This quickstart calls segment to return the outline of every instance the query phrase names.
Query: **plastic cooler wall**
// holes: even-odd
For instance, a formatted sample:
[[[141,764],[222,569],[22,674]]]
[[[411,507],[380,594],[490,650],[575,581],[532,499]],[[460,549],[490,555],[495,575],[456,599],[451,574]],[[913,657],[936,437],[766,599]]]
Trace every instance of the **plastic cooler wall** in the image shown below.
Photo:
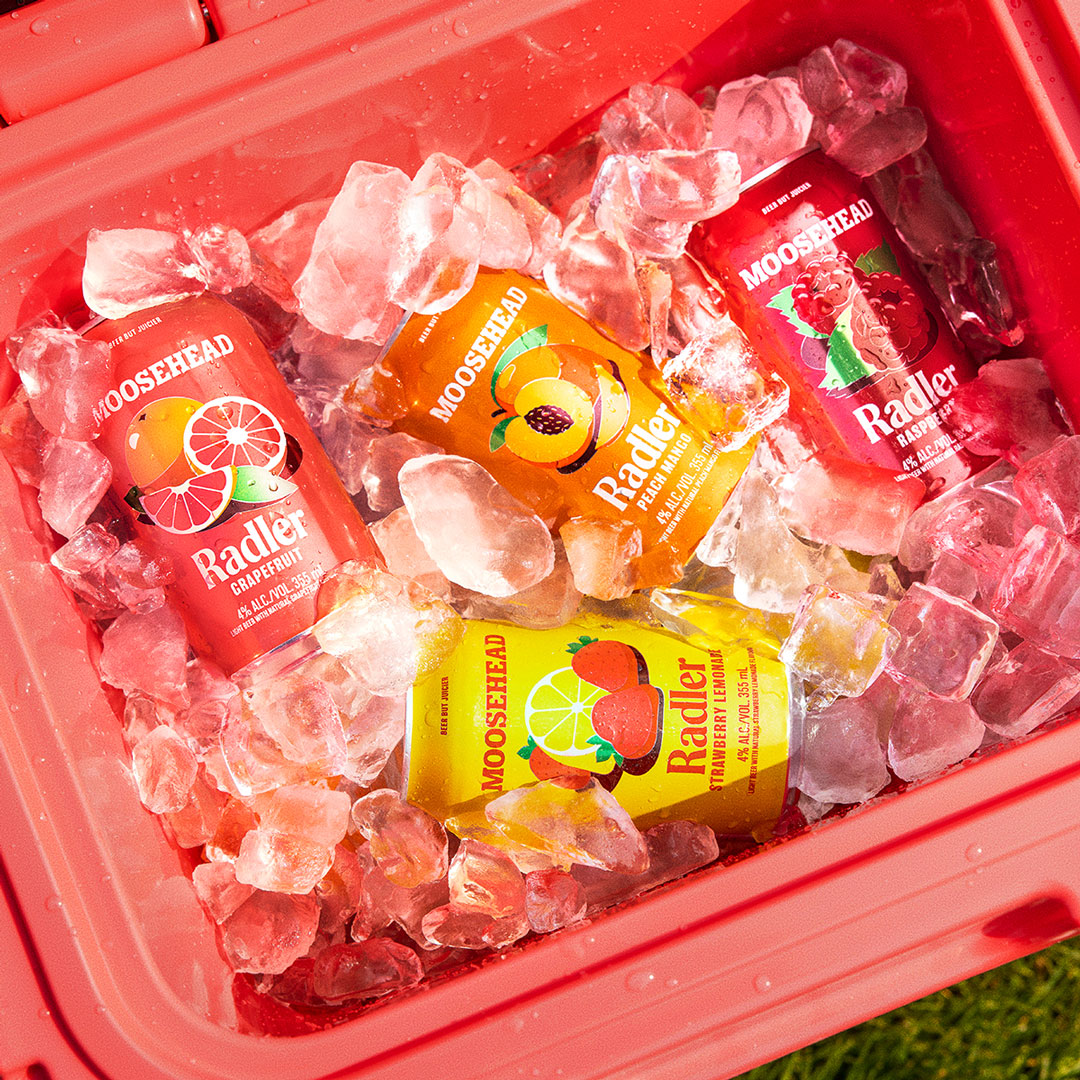
[[[1080,725],[1067,724],[725,867],[709,869],[586,926],[523,947],[324,1032],[267,1039],[238,1034],[228,975],[187,877],[188,863],[136,801],[114,708],[93,671],[94,640],[44,560],[49,548],[33,509],[5,466],[0,469],[0,633],[0,869],[16,932],[5,929],[0,948],[15,957],[4,1001],[17,1010],[9,1033],[0,1026],[0,1072],[16,1074],[39,1059],[56,1080],[98,1076],[113,1080],[392,1077],[726,1077],[947,984],[1077,932],[1080,909]],[[297,202],[334,193],[352,159],[366,157],[413,169],[434,148],[474,161],[488,154],[512,165],[634,81],[655,78],[674,65],[682,85],[698,86],[784,65],[816,45],[845,35],[901,60],[911,72],[912,100],[928,112],[934,155],[981,230],[1008,253],[1033,352],[1066,359],[1077,349],[1078,300],[1072,280],[1080,223],[1075,150],[1075,48],[1056,9],[1030,5],[1014,19],[1005,4],[965,0],[831,0],[810,4],[673,1],[663,12],[620,3],[476,0],[385,9],[338,0],[323,0],[0,130],[0,335],[49,305],[62,309],[77,296],[79,260],[87,228],[224,221],[250,230]]]

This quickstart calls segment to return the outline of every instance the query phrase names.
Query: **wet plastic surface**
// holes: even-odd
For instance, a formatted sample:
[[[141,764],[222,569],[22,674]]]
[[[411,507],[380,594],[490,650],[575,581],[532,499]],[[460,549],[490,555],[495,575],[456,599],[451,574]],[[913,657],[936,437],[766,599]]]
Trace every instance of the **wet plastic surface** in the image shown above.
[[[42,1064],[55,1080],[214,1080],[415,1077],[725,1077],[1075,932],[1080,915],[1080,723],[1063,725],[724,867],[710,868],[584,927],[564,932],[382,1005],[332,1030],[291,1037],[238,1034],[228,972],[187,877],[187,863],[139,804],[124,759],[119,723],[93,668],[93,641],[45,560],[46,547],[6,465],[0,472],[0,782],[0,864],[14,921],[0,933],[6,984],[0,994],[0,1075]],[[1080,383],[1069,383],[1080,315],[1072,268],[1080,252],[1076,51],[1067,18],[1049,3],[915,0],[831,0],[797,7],[774,0],[676,0],[661,13],[616,2],[494,0],[381,7],[325,0],[263,22],[0,130],[0,335],[43,308],[74,303],[82,244],[88,227],[226,221],[248,230],[296,202],[334,192],[352,159],[375,158],[412,170],[436,147],[473,162],[488,153],[508,165],[528,155],[633,81],[654,79],[674,65],[684,86],[718,82],[786,64],[814,45],[845,35],[891,55],[909,67],[913,100],[929,114],[932,152],[979,228],[1005,251],[1029,332],[1025,351],[1047,356],[1065,398],[1080,410]]]

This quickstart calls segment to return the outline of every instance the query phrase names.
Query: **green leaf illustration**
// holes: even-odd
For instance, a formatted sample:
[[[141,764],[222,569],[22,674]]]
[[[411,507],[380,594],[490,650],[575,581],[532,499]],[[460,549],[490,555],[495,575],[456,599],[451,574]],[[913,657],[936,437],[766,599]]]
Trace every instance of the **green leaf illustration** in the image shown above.
[[[245,465],[236,467],[237,477],[236,486],[232,497],[235,501],[252,504],[264,504],[277,501],[287,497],[297,490],[296,485],[267,469],[260,466]]]
[[[806,337],[825,338],[825,334],[816,330],[803,321],[795,311],[792,298],[793,286],[789,285],[775,295],[769,302],[767,306],[775,309],[781,312],[798,333]]]
[[[873,369],[868,366],[862,358],[852,339],[851,332],[851,308],[847,307],[841,314],[829,338],[826,362],[825,377],[819,387],[828,391],[841,389],[873,373]]]
[[[533,751],[537,749],[537,744],[531,735],[529,734],[527,744],[516,751],[518,756],[526,760],[531,758]]]
[[[868,274],[885,271],[899,276],[900,271],[896,259],[887,242],[883,240],[879,246],[859,256],[855,261],[855,266]]]
[[[510,423],[516,417],[508,416],[495,425],[491,433],[489,441],[489,450],[494,453],[505,444],[505,432]]]
[[[496,364],[493,371],[491,381],[491,397],[498,403],[495,393],[496,384],[503,370],[519,356],[529,350],[547,344],[548,338],[548,328],[545,324],[530,329],[509,343]]]
[[[619,752],[615,750],[612,744],[607,740],[598,735],[594,734],[586,740],[586,744],[596,746],[595,756],[598,763],[613,759],[617,765],[622,766],[624,762],[624,757]]]
[[[598,640],[598,639],[583,634],[579,638],[569,644],[566,651],[572,655],[577,653],[583,647]]]

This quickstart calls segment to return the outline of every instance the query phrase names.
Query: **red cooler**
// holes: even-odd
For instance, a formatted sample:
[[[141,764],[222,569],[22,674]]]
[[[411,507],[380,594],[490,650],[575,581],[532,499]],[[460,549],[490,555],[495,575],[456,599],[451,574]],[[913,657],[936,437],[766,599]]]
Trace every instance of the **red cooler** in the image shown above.
[[[0,1074],[6,1080],[378,1080],[514,1078],[724,1078],[1080,931],[1080,724],[1068,721],[728,864],[708,868],[593,921],[478,961],[471,969],[389,1000],[327,1030],[250,1032],[238,1021],[229,972],[190,882],[190,862],[140,804],[127,764],[115,702],[98,684],[94,638],[49,564],[44,531],[5,463],[0,469],[0,957]],[[1076,416],[1080,394],[1072,359],[1080,348],[1080,301],[1074,269],[1080,254],[1080,61],[1073,22],[1052,0],[673,0],[662,7],[609,0],[481,0],[384,4],[339,0],[171,0],[142,5],[91,0],[40,0],[0,15],[0,337],[40,311],[74,305],[88,229],[225,222],[249,232],[298,202],[334,194],[354,159],[378,160],[412,172],[436,148],[472,164],[487,155],[512,166],[635,81],[653,80],[675,67],[688,90],[786,66],[814,47],[845,36],[904,63],[911,77],[910,101],[928,114],[931,152],[978,227],[1006,256],[1027,334],[1023,354],[1042,356]]]

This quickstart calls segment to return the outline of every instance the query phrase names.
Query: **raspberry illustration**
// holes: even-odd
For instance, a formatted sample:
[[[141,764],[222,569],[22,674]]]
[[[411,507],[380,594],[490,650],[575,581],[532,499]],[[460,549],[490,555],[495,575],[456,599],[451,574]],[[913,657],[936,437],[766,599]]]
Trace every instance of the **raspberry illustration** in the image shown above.
[[[856,291],[855,270],[850,261],[841,254],[824,253],[815,257],[807,263],[803,272],[793,283],[791,297],[794,310],[800,319],[818,332],[827,336],[831,333],[842,310],[851,303]]]
[[[929,316],[915,292],[897,275],[884,271],[867,274],[856,268],[855,275],[858,292],[852,309],[851,328],[852,341],[865,361],[881,370],[900,368],[916,359],[928,344],[930,331]]]

